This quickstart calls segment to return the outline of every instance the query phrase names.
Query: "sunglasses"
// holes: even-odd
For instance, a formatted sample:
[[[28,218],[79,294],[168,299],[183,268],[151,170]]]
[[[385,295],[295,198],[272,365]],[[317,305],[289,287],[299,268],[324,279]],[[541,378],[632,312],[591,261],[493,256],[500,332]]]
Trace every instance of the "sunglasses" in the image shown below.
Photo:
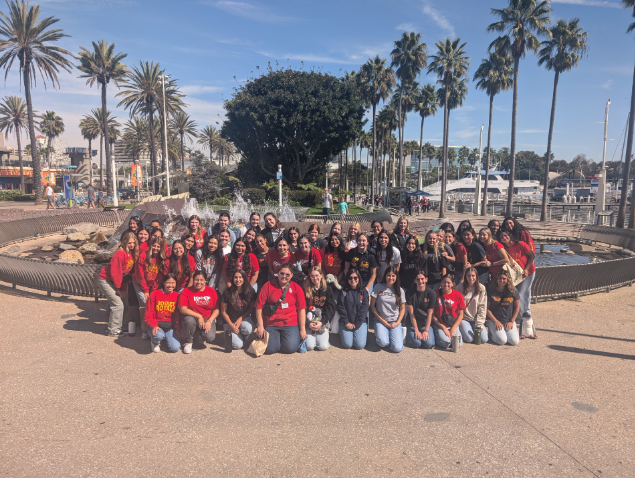
[[[347,280],[352,281],[350,280],[355,281],[359,281],[359,278],[355,276],[352,276]]]
[[[287,277],[293,275],[290,273],[285,273],[279,272],[278,275],[282,277]]]

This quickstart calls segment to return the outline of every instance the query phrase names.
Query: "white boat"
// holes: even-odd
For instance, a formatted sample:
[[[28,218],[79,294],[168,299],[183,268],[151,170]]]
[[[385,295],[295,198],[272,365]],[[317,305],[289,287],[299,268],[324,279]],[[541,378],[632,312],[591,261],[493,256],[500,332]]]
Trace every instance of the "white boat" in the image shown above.
[[[466,173],[461,179],[447,181],[446,191],[448,195],[462,193],[468,193],[475,194],[476,190],[476,185],[477,171],[472,171]],[[509,179],[509,171],[504,171],[489,170],[488,193],[493,194],[506,195],[508,191]],[[540,194],[541,187],[539,181],[529,180],[516,180],[514,183],[514,194],[519,195],[532,196]],[[429,199],[434,200],[440,200],[441,194],[441,182],[439,181],[431,185],[423,188],[423,191],[430,194]],[[481,183],[480,187],[484,189],[485,181],[485,171],[481,169]]]

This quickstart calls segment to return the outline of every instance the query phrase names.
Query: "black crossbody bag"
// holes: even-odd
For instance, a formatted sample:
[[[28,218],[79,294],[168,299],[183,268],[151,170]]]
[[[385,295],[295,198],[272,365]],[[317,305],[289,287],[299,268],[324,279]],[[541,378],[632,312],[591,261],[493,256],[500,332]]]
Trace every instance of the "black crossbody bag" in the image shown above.
[[[262,309],[262,315],[265,317],[270,317],[274,315],[279,306],[285,298],[291,282],[289,282],[285,287],[281,296],[279,300],[274,304],[265,304]]]

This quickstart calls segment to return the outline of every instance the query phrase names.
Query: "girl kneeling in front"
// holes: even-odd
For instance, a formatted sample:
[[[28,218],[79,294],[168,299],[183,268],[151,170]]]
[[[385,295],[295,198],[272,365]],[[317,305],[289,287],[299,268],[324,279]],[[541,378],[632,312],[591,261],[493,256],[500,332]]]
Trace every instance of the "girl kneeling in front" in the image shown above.
[[[435,344],[434,334],[431,325],[436,299],[436,292],[427,287],[427,278],[425,270],[420,270],[416,273],[414,281],[416,285],[415,289],[410,289],[406,297],[406,305],[411,323],[407,331],[406,342],[409,347],[418,348],[422,347],[428,349],[433,348]]]
[[[515,323],[520,307],[519,300],[519,296],[513,285],[512,281],[506,271],[500,270],[490,285],[488,292],[488,309],[487,314],[488,320],[487,324],[492,341],[497,344],[502,345],[507,344],[516,346],[519,342],[519,334]]]
[[[216,334],[215,320],[219,314],[219,302],[217,292],[206,284],[206,279],[203,271],[198,270],[193,273],[194,286],[184,288],[179,297],[178,302],[179,310],[181,315],[180,324],[181,338],[184,343],[183,353],[188,354],[192,353],[192,348],[195,336],[199,344],[203,345],[205,341],[212,344]]]
[[[433,327],[435,334],[435,342],[438,348],[448,348],[451,344],[451,338],[455,333],[459,333],[457,330],[463,319],[465,306],[463,295],[459,292],[453,289],[454,281],[453,274],[447,274],[441,280],[440,287],[437,291],[437,303],[434,312],[433,323]]]
[[[230,287],[222,294],[220,309],[220,316],[225,321],[224,328],[225,332],[231,328],[232,342],[232,348],[236,350],[243,347],[245,339],[253,331],[253,323],[251,317],[257,296],[256,292],[250,285],[248,281],[248,276],[243,269],[238,269],[233,274]]]
[[[152,352],[160,352],[160,342],[165,339],[170,352],[176,352],[180,350],[181,344],[177,338],[178,334],[176,327],[178,323],[178,312],[176,308],[177,302],[179,295],[176,289],[176,276],[170,272],[163,279],[163,284],[161,289],[154,290],[150,293],[146,308],[145,319],[148,329],[151,341],[151,348]]]
[[[348,349],[352,348],[359,349],[363,349],[366,345],[368,325],[367,320],[369,308],[369,294],[365,287],[362,286],[361,277],[357,269],[350,268],[346,274],[346,283],[344,284],[340,298],[337,304],[337,310],[339,314],[339,325],[342,347]]]
[[[375,286],[371,294],[370,310],[376,318],[374,327],[377,344],[383,348],[389,346],[391,352],[399,353],[403,348],[403,343],[404,335],[401,323],[404,317],[406,300],[405,293],[400,286],[398,271],[395,267],[389,266],[385,273],[382,282]]]
[[[307,350],[325,350],[329,348],[329,334],[330,324],[333,318],[335,310],[335,303],[332,290],[327,286],[321,266],[317,265],[310,268],[306,279],[304,283],[304,287],[308,312],[307,316],[308,326],[306,344]],[[308,241],[303,235],[302,241]]]
[[[487,291],[484,285],[480,284],[478,280],[478,274],[476,268],[470,267],[465,270],[464,281],[457,285],[456,290],[463,295],[465,306],[464,316],[459,328],[464,342],[473,343],[476,330],[481,330],[481,343],[487,343],[488,339],[487,328],[484,327],[487,311]]]
[[[277,273],[277,277],[266,283],[258,295],[256,303],[257,336],[263,340],[266,331],[269,335],[268,343],[265,353],[270,354],[279,352],[286,353],[292,353],[297,352],[301,342],[307,336],[305,327],[306,315],[306,304],[304,291],[300,285],[292,281],[293,272],[291,264],[287,263],[281,265]]]

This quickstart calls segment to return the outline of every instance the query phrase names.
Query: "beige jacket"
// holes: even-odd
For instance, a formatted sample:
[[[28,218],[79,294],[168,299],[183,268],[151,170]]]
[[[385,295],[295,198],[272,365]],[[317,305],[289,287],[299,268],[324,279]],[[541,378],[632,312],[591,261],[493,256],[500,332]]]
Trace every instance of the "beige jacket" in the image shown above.
[[[465,282],[463,282],[454,287],[457,291],[464,295],[464,299],[467,306],[464,312],[464,319],[475,323],[475,327],[483,328],[486,319],[487,309],[487,292],[485,286],[479,283],[477,283],[479,287],[479,291],[476,297],[472,298],[473,293],[470,291],[465,296],[464,292]]]

